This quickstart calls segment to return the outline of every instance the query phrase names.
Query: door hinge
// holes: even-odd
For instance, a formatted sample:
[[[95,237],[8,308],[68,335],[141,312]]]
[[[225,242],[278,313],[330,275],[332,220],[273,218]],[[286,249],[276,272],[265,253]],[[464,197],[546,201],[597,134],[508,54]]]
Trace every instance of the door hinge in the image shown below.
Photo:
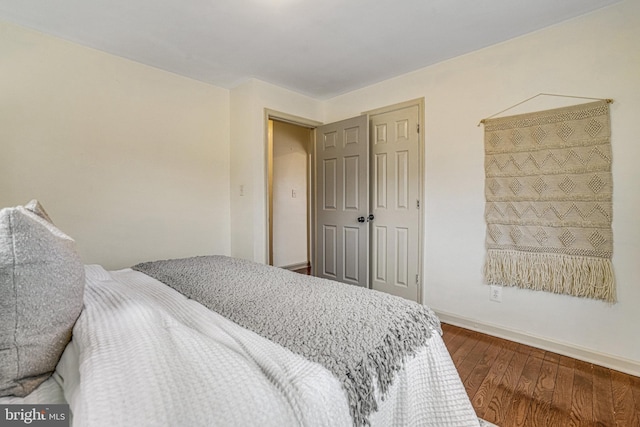
[[[417,133],[420,133],[420,124],[419,123],[416,125],[417,129]]]
[[[420,209],[420,201],[418,198],[416,201],[416,205],[417,209]]]
[[[415,281],[416,285],[419,285],[419,276],[420,275],[416,274],[416,279]]]

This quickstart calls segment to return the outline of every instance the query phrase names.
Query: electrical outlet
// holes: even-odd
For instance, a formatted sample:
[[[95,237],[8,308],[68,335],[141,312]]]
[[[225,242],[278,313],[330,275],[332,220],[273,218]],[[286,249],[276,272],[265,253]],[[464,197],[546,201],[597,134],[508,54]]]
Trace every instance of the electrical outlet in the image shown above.
[[[490,301],[498,302],[502,302],[502,286],[494,285],[490,285],[490,298],[489,296]]]

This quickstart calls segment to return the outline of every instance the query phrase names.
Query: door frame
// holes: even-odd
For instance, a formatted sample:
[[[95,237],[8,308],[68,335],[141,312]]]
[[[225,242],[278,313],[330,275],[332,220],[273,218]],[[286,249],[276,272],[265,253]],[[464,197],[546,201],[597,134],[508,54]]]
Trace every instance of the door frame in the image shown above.
[[[411,107],[418,106],[418,117],[417,122],[419,127],[418,144],[419,165],[418,176],[418,190],[420,206],[419,210],[418,239],[419,244],[418,251],[418,302],[423,304],[425,279],[424,274],[424,257],[426,205],[426,199],[424,191],[425,187],[425,128],[424,123],[425,99],[423,97],[362,112],[362,114],[368,114],[369,117]]]
[[[323,124],[321,122],[266,108],[265,107],[264,113],[265,157],[266,189],[265,193],[266,219],[266,244],[267,264],[272,265],[273,261],[272,239],[273,221],[273,172],[272,168],[273,160],[273,149],[269,126],[269,121],[273,120],[287,123],[313,130]],[[312,132],[307,150],[307,231],[308,235],[307,242],[308,246],[307,250],[312,267],[312,275],[314,272],[315,234],[311,229],[315,223],[315,203],[311,197],[315,192],[315,172],[313,168],[315,160],[314,156],[315,146],[315,132]]]

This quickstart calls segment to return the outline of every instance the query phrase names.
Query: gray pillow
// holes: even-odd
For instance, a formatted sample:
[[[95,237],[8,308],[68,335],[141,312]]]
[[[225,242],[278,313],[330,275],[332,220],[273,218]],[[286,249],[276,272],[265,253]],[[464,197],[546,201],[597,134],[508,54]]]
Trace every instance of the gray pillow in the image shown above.
[[[25,396],[49,377],[54,370],[64,349],[70,339],[73,326],[82,309],[84,285],[84,266],[75,249],[75,242],[46,219],[47,215],[36,200],[24,207],[7,208],[0,210],[0,396]]]

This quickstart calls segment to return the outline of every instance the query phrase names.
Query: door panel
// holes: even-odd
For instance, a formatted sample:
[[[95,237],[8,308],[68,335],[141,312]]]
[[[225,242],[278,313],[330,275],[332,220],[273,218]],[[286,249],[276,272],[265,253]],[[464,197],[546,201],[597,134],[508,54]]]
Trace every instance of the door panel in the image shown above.
[[[375,155],[374,168],[373,174],[374,174],[373,182],[374,190],[374,202],[376,207],[381,208],[386,208],[387,204],[387,153],[380,153]]]
[[[376,258],[374,264],[375,271],[373,275],[374,280],[385,282],[387,281],[387,271],[386,269],[387,265],[386,261],[388,257],[387,246],[387,227],[375,225],[375,232],[373,238],[374,239],[373,244],[374,248],[373,252]]]
[[[359,163],[360,157],[356,155],[343,158],[344,180],[344,186],[343,190],[344,198],[344,207],[345,211],[358,211],[360,207],[359,204],[360,195],[359,184],[360,168]]]
[[[408,252],[408,243],[409,239],[408,237],[409,233],[407,228],[396,228],[396,237],[395,241],[396,245],[395,251],[396,255],[396,261],[395,265],[396,269],[396,281],[395,285],[407,288],[408,286],[408,279],[409,275],[408,268],[409,261]]]
[[[419,231],[420,212],[417,203],[419,199],[419,158],[418,107],[414,106],[371,116],[371,132],[373,133],[371,182],[374,187],[372,193],[372,212],[375,217],[373,224],[375,231],[372,235],[371,254],[372,265],[371,270],[372,288],[418,301]]]
[[[343,241],[344,247],[344,278],[354,282],[359,282],[359,260],[361,248],[359,243],[360,231],[359,227],[355,226],[344,226],[344,237]]]
[[[337,206],[336,199],[337,190],[336,171],[336,159],[328,159],[323,162],[323,173],[324,179],[322,183],[322,187],[323,201],[322,205],[325,210],[335,210]]]
[[[406,210],[409,206],[408,198],[409,188],[409,184],[408,175],[409,171],[408,162],[408,151],[396,151],[396,194],[397,198],[396,203],[396,208]]]
[[[367,222],[358,222],[358,217],[367,217],[369,206],[369,131],[368,116],[364,115],[358,117],[318,127],[316,133],[317,143],[316,157],[317,185],[316,200],[317,212],[317,265],[322,266],[317,273],[319,276],[365,287],[369,287],[369,234]]]
[[[337,276],[337,230],[335,226],[325,226],[323,228],[322,240],[323,244],[323,261],[321,265],[323,266],[322,271],[324,277],[335,279]]]

